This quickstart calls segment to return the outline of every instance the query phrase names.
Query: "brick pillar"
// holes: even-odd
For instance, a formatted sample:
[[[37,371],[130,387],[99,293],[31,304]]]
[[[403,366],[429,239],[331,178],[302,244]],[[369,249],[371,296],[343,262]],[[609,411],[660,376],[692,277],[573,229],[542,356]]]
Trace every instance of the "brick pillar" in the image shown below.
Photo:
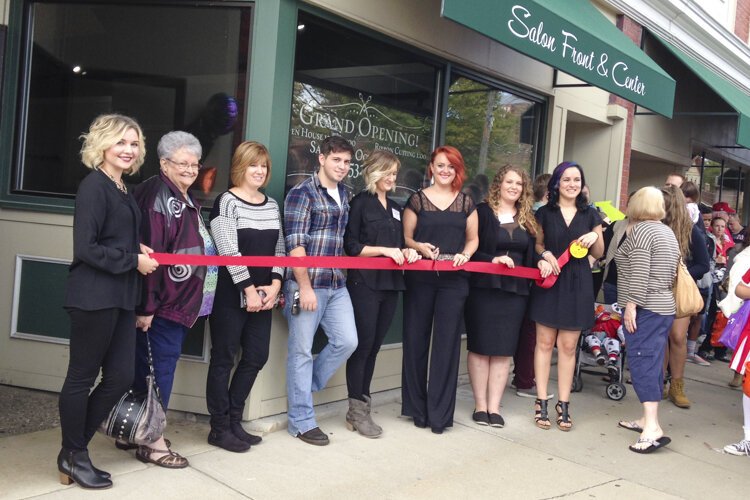
[[[619,105],[627,109],[627,118],[622,171],[620,182],[619,208],[622,210],[629,191],[629,181],[631,157],[632,136],[634,121],[635,104],[614,94],[610,94],[609,103]],[[631,19],[623,15],[618,15],[616,24],[619,29],[632,40],[636,45],[640,46],[643,31],[641,26]],[[750,0],[746,0],[749,4]]]
[[[748,44],[750,36],[750,0],[737,0],[735,20],[734,33],[746,44]]]

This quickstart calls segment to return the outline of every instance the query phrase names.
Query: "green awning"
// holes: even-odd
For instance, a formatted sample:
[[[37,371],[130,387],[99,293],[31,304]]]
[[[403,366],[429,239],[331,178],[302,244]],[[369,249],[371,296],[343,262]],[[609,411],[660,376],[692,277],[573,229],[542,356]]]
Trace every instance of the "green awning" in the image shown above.
[[[442,11],[443,16],[466,26],[524,54],[563,71],[590,84],[615,94],[652,111],[671,118],[673,110],[675,81],[587,0],[443,0]]]
[[[721,98],[738,113],[738,120],[736,136],[736,144],[750,149],[750,96],[708,67],[683,51],[660,37],[655,36],[668,50]]]

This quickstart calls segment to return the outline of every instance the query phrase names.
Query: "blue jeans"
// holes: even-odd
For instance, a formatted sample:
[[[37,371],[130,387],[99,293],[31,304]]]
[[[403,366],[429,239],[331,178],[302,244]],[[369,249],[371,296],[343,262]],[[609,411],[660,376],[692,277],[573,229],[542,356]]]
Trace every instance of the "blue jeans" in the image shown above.
[[[182,345],[189,329],[185,326],[170,320],[155,316],[152,321],[151,327],[148,333],[151,346],[156,383],[159,388],[161,399],[165,410],[167,409],[171,395],[176,367],[182,350]],[[145,378],[149,374],[148,358],[148,352],[145,334],[140,330],[136,331],[136,346],[135,375],[133,386],[135,390],[146,390]]]
[[[287,369],[288,431],[293,437],[317,427],[313,406],[312,392],[322,390],[330,378],[342,366],[357,347],[357,334],[352,306],[349,294],[345,287],[337,289],[314,289],[317,299],[317,307],[315,311],[301,311],[296,315],[291,314],[293,293],[298,289],[297,283],[288,279],[284,285],[286,301],[284,312],[289,329]],[[314,336],[320,324],[328,339],[328,343],[320,353],[313,359],[312,349]]]

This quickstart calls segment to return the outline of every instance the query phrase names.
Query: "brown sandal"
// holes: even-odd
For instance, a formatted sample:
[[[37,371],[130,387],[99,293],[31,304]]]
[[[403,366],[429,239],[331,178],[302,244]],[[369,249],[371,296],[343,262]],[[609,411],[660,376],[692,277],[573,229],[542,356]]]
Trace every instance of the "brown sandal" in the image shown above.
[[[136,453],[136,458],[145,463],[152,463],[159,466],[172,469],[179,469],[187,467],[189,464],[188,459],[169,449],[163,450],[155,449],[144,445],[140,445]],[[151,455],[156,453],[165,453],[167,454],[155,460],[151,458]]]

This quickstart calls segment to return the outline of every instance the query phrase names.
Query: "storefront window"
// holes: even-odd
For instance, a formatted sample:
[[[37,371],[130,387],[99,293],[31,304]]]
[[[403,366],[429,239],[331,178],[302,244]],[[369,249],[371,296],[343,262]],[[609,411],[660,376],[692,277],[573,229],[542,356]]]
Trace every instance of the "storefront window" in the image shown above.
[[[432,145],[435,92],[438,70],[414,54],[301,12],[299,23],[296,58],[286,186],[287,190],[311,175],[317,167],[320,142],[329,135],[341,135],[351,142],[355,150],[352,167],[345,182],[357,194],[364,184],[361,174],[362,163],[373,150],[386,149],[398,155],[402,166],[397,180],[398,186],[393,198],[402,203],[422,185]]]
[[[197,136],[202,144],[204,169],[193,187],[193,194],[204,206],[227,187],[229,166],[234,145],[242,140],[251,21],[250,7],[220,6],[214,2],[166,3],[67,3],[39,1],[28,4],[27,66],[21,83],[22,109],[17,138],[17,166],[13,180],[13,192],[57,196],[72,196],[87,171],[79,162],[80,136],[99,113],[118,112],[135,117],[143,128],[147,144],[146,163],[139,173],[125,181],[135,184],[158,172],[157,143],[162,134],[177,129],[186,130]]]
[[[454,76],[449,92],[445,139],[446,144],[457,146],[462,153],[467,169],[468,179],[463,188],[477,202],[484,200],[493,177],[500,167],[510,164],[524,168],[533,176],[536,157],[535,147],[539,126],[540,104],[510,92],[502,90],[463,76]]]

